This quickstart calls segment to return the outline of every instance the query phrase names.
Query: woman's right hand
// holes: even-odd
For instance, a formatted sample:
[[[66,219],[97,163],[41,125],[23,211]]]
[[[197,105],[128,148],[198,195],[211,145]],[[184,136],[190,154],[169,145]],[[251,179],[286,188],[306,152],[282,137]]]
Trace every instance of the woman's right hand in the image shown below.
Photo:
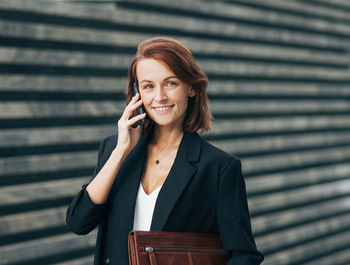
[[[126,107],[121,117],[118,122],[118,142],[114,150],[110,155],[108,159],[91,182],[87,185],[86,189],[92,202],[96,204],[101,204],[106,202],[111,188],[125,159],[128,154],[134,147],[138,141],[141,134],[141,129],[139,124],[136,128],[132,128],[132,125],[136,123],[139,119],[145,118],[146,113],[132,117],[133,113],[138,107],[142,105],[142,99],[138,100],[140,96],[137,94],[129,103]]]
[[[135,110],[142,105],[142,99],[138,100],[141,94],[137,93],[131,100],[125,109],[121,117],[118,122],[118,140],[117,147],[123,150],[128,153],[132,150],[137,143],[141,135],[141,127],[139,124],[135,129],[131,126],[136,123],[136,122],[146,117],[146,113],[141,114],[133,117],[132,116]]]

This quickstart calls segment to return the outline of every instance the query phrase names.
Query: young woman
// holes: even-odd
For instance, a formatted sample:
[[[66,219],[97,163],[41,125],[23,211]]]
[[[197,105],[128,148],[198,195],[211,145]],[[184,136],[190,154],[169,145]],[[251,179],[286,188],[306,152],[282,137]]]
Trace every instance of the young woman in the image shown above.
[[[102,141],[99,148],[97,165],[90,182],[83,186],[74,198],[67,211],[67,222],[72,231],[77,234],[86,234],[98,226],[97,244],[95,254],[95,265],[105,264],[128,265],[128,249],[127,242],[129,230],[139,230],[190,232],[197,232],[218,234],[226,251],[230,258],[228,264],[250,265],[262,263],[263,257],[256,248],[251,228],[244,181],[241,170],[241,161],[236,157],[228,154],[205,141],[196,131],[209,131],[211,118],[206,91],[208,80],[205,74],[196,63],[189,49],[179,42],[170,38],[160,37],[147,40],[140,44],[135,57],[129,66],[129,81],[126,93],[127,105],[118,123],[118,135],[109,136]],[[134,81],[139,86],[139,93],[132,98],[132,88]],[[147,113],[137,115],[135,110],[142,105]],[[134,127],[141,119],[145,119],[146,123],[142,132],[140,125]]]

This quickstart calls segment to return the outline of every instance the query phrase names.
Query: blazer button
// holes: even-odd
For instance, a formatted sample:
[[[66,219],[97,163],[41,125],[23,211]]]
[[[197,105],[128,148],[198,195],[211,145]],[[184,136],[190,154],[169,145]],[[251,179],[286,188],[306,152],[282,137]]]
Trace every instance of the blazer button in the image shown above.
[[[106,257],[104,261],[105,264],[110,264],[110,260],[109,257]]]

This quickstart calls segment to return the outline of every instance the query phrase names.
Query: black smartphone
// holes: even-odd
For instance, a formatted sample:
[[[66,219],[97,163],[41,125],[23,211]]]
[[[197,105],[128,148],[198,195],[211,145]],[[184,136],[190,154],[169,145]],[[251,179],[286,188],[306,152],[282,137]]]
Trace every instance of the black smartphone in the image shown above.
[[[144,117],[143,119],[142,119],[133,125],[132,127],[135,128],[140,124],[141,128],[141,132],[142,132],[146,121]],[[136,82],[133,82],[132,93],[134,97],[138,92],[139,94],[139,90],[137,85]],[[141,106],[136,109],[137,116],[138,115],[145,113],[145,110],[142,104]]]

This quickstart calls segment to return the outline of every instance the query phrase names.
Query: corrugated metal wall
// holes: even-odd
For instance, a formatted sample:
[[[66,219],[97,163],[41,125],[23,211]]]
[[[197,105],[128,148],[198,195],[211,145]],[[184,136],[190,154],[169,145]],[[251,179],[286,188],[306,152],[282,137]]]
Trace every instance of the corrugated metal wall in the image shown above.
[[[244,0],[194,3],[190,1],[98,1],[73,3],[58,1],[16,1],[0,1],[0,264],[91,264],[96,232],[80,237],[70,233],[65,224],[65,210],[73,196],[90,177],[96,162],[98,142],[116,130],[116,123],[125,106],[123,92],[126,85],[127,68],[139,42],[150,37],[164,35],[175,37],[190,47],[202,68],[206,71],[211,81],[208,91],[215,120],[212,131],[205,136],[210,142],[242,158],[248,193],[254,232],[259,249],[267,256],[264,264],[328,264],[333,265],[350,264],[350,52],[350,2],[329,0],[303,1]]]

